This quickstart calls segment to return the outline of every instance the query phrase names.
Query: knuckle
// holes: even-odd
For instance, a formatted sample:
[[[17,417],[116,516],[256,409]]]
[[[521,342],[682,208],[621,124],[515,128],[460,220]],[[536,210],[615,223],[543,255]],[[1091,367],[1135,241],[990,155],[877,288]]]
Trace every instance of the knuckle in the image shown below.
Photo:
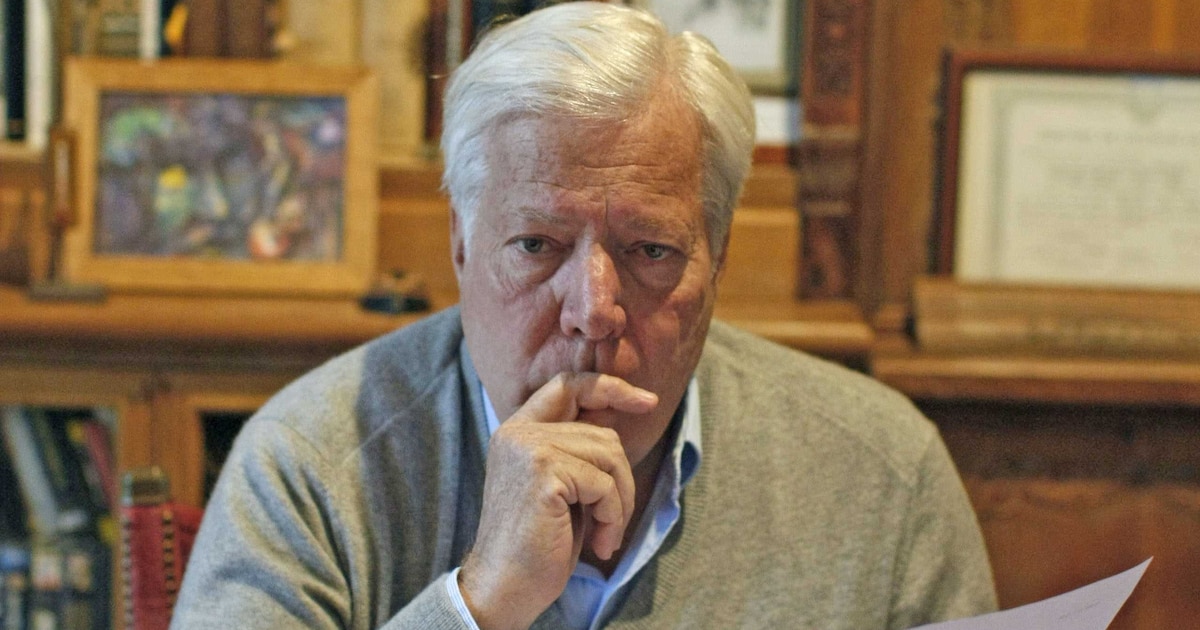
[[[545,445],[533,445],[527,452],[527,460],[532,471],[536,473],[544,473],[553,469],[557,458],[554,450]]]
[[[596,427],[599,439],[609,447],[622,448],[620,437],[617,431],[611,427]]]

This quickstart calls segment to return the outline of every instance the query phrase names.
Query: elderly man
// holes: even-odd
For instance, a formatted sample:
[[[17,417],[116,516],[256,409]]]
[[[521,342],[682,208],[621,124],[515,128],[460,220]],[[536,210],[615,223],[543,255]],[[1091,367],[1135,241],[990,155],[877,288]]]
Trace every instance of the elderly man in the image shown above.
[[[864,377],[711,321],[732,215],[753,147],[753,117],[748,92],[708,43],[692,35],[670,37],[651,15],[616,5],[582,2],[546,8],[491,32],[455,74],[446,94],[445,181],[452,204],[452,250],[462,304],[333,360],[285,389],[252,418],[239,437],[206,513],[176,613],[175,627],[351,628],[896,628],[990,610],[995,604],[984,546],[958,477],[934,428],[905,399]]]

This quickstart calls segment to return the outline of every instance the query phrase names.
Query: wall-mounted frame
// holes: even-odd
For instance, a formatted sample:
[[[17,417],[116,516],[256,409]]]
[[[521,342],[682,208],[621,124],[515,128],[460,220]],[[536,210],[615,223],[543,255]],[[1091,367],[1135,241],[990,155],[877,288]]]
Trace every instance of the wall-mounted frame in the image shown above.
[[[75,219],[64,235],[61,270],[64,282],[101,284],[111,291],[346,296],[364,293],[373,278],[376,253],[378,177],[376,160],[377,82],[367,69],[228,59],[170,59],[150,63],[126,59],[71,58],[65,68],[65,122],[75,138]]]
[[[954,50],[947,52],[938,218],[935,248],[936,272],[950,274],[963,281],[1157,289],[1200,289],[1200,252],[1195,245],[1200,239],[1200,58],[1126,56],[1067,53]]]
[[[751,2],[732,0],[633,0],[630,4],[647,8],[659,16],[672,32],[694,31],[710,39],[726,59],[741,75],[755,94],[792,96],[797,93],[802,8],[800,0],[762,0]]]

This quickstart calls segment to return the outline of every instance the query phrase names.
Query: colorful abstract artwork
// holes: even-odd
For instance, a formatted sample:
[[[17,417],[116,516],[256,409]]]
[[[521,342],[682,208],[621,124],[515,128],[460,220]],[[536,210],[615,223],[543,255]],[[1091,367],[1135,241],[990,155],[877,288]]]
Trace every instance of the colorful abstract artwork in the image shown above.
[[[347,123],[346,99],[334,96],[302,97],[237,94],[106,92],[100,97],[93,251],[99,256],[190,257],[241,260],[335,261],[342,255]]]

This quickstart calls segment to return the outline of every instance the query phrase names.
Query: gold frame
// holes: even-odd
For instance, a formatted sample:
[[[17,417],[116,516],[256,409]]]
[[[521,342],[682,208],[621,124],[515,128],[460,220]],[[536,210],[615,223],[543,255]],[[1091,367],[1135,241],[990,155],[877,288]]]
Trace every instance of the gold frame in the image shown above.
[[[149,62],[129,59],[71,58],[65,65],[64,122],[76,137],[74,197],[78,202],[77,220],[65,231],[61,264],[63,282],[100,285],[117,292],[225,293],[259,295],[303,295],[317,297],[343,297],[361,294],[369,288],[376,265],[378,206],[378,175],[376,137],[378,114],[378,83],[372,74],[363,67],[316,66],[274,61],[231,59],[171,59]],[[347,120],[339,259],[329,261],[247,260],[214,257],[114,256],[94,251],[101,94],[122,92],[173,95],[233,94],[252,96],[344,97]]]

